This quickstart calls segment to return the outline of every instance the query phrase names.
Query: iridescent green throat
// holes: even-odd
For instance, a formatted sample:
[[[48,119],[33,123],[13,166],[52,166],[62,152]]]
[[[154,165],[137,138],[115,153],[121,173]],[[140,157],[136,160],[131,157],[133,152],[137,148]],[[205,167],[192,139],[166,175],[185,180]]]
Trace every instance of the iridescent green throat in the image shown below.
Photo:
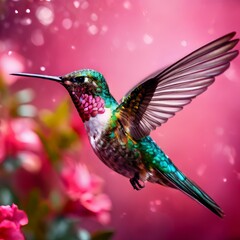
[[[111,94],[110,94],[108,86],[102,74],[93,70],[85,69],[87,70],[82,70],[77,72],[73,72],[66,76],[66,79],[72,79],[76,76],[82,76],[87,77],[88,81],[81,85],[70,84],[67,86],[65,86],[69,93],[76,107],[83,122],[88,121],[91,117],[95,117],[99,114],[104,114],[106,108],[109,108],[113,110],[117,107],[118,104]]]

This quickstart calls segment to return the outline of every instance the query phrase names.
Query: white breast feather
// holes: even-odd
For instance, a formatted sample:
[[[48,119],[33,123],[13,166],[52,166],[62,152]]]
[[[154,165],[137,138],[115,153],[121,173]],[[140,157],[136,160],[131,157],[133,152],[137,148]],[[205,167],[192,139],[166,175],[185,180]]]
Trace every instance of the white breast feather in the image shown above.
[[[112,112],[110,108],[105,108],[105,112],[102,114],[98,114],[97,116],[93,117],[90,118],[88,122],[87,120],[84,124],[86,131],[87,131],[90,142],[93,148],[95,149],[95,142],[98,141],[101,136],[101,134],[106,128],[110,118],[111,118]]]

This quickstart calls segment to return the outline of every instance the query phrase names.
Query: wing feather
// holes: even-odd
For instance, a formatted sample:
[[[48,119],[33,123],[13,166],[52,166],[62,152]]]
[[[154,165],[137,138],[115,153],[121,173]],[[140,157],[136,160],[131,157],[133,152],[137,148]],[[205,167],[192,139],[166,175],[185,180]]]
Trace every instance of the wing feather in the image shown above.
[[[234,37],[235,33],[233,32],[222,37],[202,47],[183,58],[167,68],[146,79],[139,84],[128,93],[116,110],[119,114],[119,120],[122,121],[133,138],[138,139],[149,135],[151,131],[165,122],[179,111],[194,98],[206,90],[214,81],[216,76],[224,72],[229,67],[230,63],[238,54],[237,50],[230,51],[238,43],[239,39],[230,40]]]

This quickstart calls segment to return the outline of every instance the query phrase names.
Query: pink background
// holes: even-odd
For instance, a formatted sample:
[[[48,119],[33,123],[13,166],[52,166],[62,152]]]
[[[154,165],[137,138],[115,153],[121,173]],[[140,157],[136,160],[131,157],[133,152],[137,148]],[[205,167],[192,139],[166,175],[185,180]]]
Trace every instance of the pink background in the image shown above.
[[[62,75],[81,68],[93,68],[103,73],[109,84],[112,93],[118,100],[135,84],[154,71],[170,64],[204,44],[231,31],[237,31],[240,37],[240,0],[188,0],[116,1],[111,0],[97,1],[64,0],[52,1],[28,1],[8,0],[6,4],[0,3],[0,54],[19,59],[24,67],[23,71],[53,75]],[[90,169],[105,179],[105,191],[113,201],[112,221],[108,227],[115,229],[115,240],[130,239],[209,239],[213,240],[240,239],[240,130],[240,57],[231,64],[231,68],[217,79],[214,85],[161,128],[151,134],[153,138],[184,173],[199,184],[222,207],[226,214],[225,219],[220,219],[213,214],[178,191],[148,183],[144,190],[137,192],[133,190],[128,180],[113,172],[102,164],[92,152],[86,138],[83,144],[83,159]],[[68,97],[66,91],[58,84],[37,79],[22,79],[13,84],[13,90],[31,87],[36,91],[35,104],[40,108],[54,108],[63,97]]]

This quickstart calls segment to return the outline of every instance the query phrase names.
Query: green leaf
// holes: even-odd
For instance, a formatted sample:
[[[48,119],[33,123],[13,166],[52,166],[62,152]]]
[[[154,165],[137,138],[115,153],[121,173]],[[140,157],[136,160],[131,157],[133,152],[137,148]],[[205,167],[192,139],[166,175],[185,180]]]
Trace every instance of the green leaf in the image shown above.
[[[114,232],[111,230],[108,230],[104,231],[98,231],[93,234],[92,233],[92,237],[91,240],[111,240],[113,236]]]
[[[78,237],[78,233],[75,226],[76,222],[75,220],[69,218],[59,217],[60,218],[56,218],[53,222],[52,220],[51,224],[50,224],[48,229],[47,240],[82,240]]]
[[[0,191],[0,205],[11,205],[13,203],[17,203],[18,201],[17,197],[16,196],[12,190],[10,185],[9,187],[8,184],[1,184]]]
[[[4,162],[2,163],[3,167],[6,172],[10,172],[11,173],[15,171],[20,167],[21,167],[21,164],[18,158],[16,157],[7,156],[9,157],[5,158]]]
[[[22,202],[24,212],[25,211],[26,211],[29,221],[27,225],[23,228],[24,231],[26,236],[30,236],[26,239],[30,239],[39,240],[46,239],[47,230],[49,222],[49,220],[48,216],[50,212],[50,210],[48,202],[42,197],[39,189],[34,189],[36,190],[32,190],[28,197],[27,201]],[[30,237],[33,236],[35,237]]]
[[[49,111],[44,111],[40,112],[39,123],[36,129],[36,133],[37,133],[47,153],[49,158],[52,162],[56,162],[60,160],[63,153],[70,150],[75,147],[78,142],[79,144],[79,138],[77,134],[73,129],[70,122],[71,116],[70,105],[68,100],[63,100],[56,109],[56,110],[51,112]]]
[[[30,104],[23,104],[25,105],[18,106],[17,113],[18,116],[25,117],[32,117],[36,116],[37,112],[36,108],[34,108],[36,107]]]
[[[83,229],[79,229],[78,232],[78,239],[81,240],[91,240],[91,236],[89,232],[87,230]]]
[[[2,102],[3,99],[7,97],[9,93],[7,85],[4,80],[2,76],[0,74],[0,101]]]
[[[64,127],[64,124],[68,123],[70,118],[70,116],[69,101],[65,100],[58,105],[58,106],[55,111],[49,112],[51,111],[43,111],[40,115],[40,117],[43,123],[48,127],[54,127],[52,128],[60,127]]]
[[[34,93],[32,89],[25,89],[18,91],[15,95],[15,96],[17,100],[20,104],[23,104],[31,102],[34,98]]]

